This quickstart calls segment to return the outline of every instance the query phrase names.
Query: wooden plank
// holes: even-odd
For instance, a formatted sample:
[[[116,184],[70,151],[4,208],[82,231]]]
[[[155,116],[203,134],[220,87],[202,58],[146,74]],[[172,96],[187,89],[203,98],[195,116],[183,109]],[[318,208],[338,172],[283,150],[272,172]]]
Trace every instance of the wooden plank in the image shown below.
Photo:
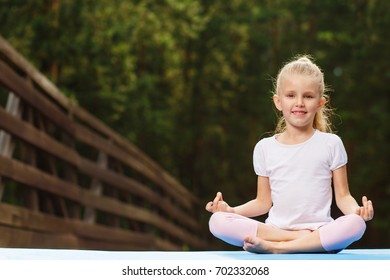
[[[63,128],[68,133],[71,135],[75,135],[75,128],[66,115],[50,102],[42,96],[28,83],[13,72],[11,68],[4,63],[0,61],[0,82],[2,83],[38,110],[57,125]],[[189,206],[188,198],[192,197],[175,185],[169,185],[163,180],[165,172],[159,169],[158,173],[152,172],[145,165],[141,165],[136,161],[132,160],[129,156],[124,163],[129,164],[139,172],[152,180],[178,201],[188,208]],[[86,129],[82,129],[82,126],[78,125],[78,133],[75,137],[81,141],[87,141],[88,144],[100,150],[102,150],[115,157],[119,155],[123,160],[123,151],[118,152],[115,148],[116,153],[112,155],[113,146],[101,144],[104,140],[91,132],[88,135],[93,137],[86,138],[79,137],[81,135],[87,136]],[[180,189],[180,192],[175,191]]]
[[[163,178],[164,172],[156,170],[152,168],[147,168],[142,160],[138,157],[134,157],[134,153],[130,151],[125,152],[117,146],[113,144],[111,140],[101,138],[95,133],[89,129],[78,124],[75,124],[75,137],[81,141],[89,145],[94,147],[98,150],[102,151],[133,168],[137,171],[145,176],[150,179],[158,185],[178,202],[190,210],[193,207],[194,201],[191,196],[187,193],[180,191],[172,185],[168,184]]]
[[[0,83],[9,89],[14,91],[28,103],[62,129],[72,138],[89,145],[132,168],[153,182],[170,197],[161,198],[158,194],[138,182],[116,172],[99,168],[96,163],[81,157],[73,150],[53,139],[44,133],[40,134],[40,138],[35,138],[37,131],[34,127],[22,136],[30,143],[37,139],[34,146],[39,147],[44,151],[51,150],[51,154],[60,159],[67,158],[65,161],[76,167],[81,172],[124,191],[143,196],[147,201],[155,204],[169,216],[194,229],[199,229],[199,224],[175,204],[178,203],[190,211],[198,201],[194,195],[145,154],[92,115],[69,100],[45,77],[20,55],[0,36],[0,52],[7,62],[0,61]],[[46,174],[39,170],[17,161],[11,160],[11,168],[7,171],[15,171],[9,176],[24,180],[24,184],[46,191],[62,201],[63,209],[68,210],[62,199],[67,198],[78,203],[83,203],[89,207],[97,209],[132,219],[133,215],[138,216],[138,221],[148,223],[161,229],[171,235],[182,240],[188,235],[186,242],[204,246],[199,238],[192,236],[168,220],[162,219],[155,213],[122,203],[112,198],[100,198],[90,192],[81,189],[76,185],[77,181],[67,183],[55,177],[56,170],[52,168],[54,176]],[[165,240],[159,240],[160,246],[170,248],[172,244]],[[0,168],[0,175],[3,169],[6,159],[1,157]],[[33,176],[35,182],[32,184],[27,182],[28,176]],[[68,194],[63,193],[63,188],[71,188]],[[50,190],[45,184],[52,184]],[[4,119],[0,118],[0,127]],[[54,163],[49,156],[49,163]],[[49,142],[41,142],[42,138]],[[24,131],[20,126],[18,131]],[[51,201],[50,194],[47,202]],[[18,174],[21,170],[23,175]],[[68,150],[74,152],[69,154]],[[171,202],[171,197],[175,202]],[[89,200],[89,204],[84,203]],[[164,225],[165,221],[169,222]]]
[[[122,203],[110,198],[96,196],[89,191],[81,189],[73,185],[18,161],[0,156],[0,175],[9,178],[18,182],[80,203],[87,206],[120,216],[146,223],[157,227],[169,234],[195,247],[204,247],[204,242],[197,237],[186,231],[162,217],[140,208]]]
[[[0,226],[1,239],[0,240],[0,247],[18,247],[41,248],[74,248],[72,249],[80,248],[80,245],[76,237],[70,234],[58,234],[54,235],[45,233],[32,232],[8,227]]]
[[[199,229],[198,223],[190,216],[181,210],[175,207],[170,200],[161,196],[135,180],[128,178],[109,170],[100,168],[97,164],[89,160],[82,158],[73,150],[52,138],[43,132],[36,129],[36,128],[13,117],[7,113],[0,106],[0,128],[37,147],[75,166],[83,173],[114,186],[120,189],[144,198],[159,207],[164,211],[184,224],[189,226],[195,230]]]
[[[74,107],[72,111],[75,116],[95,129],[104,134],[111,140],[113,141],[113,146],[119,147],[120,149],[125,151],[138,162],[142,163],[142,169],[139,168],[139,165],[130,165],[138,171],[142,173],[146,170],[148,175],[155,179],[157,183],[161,184],[162,187],[168,186],[174,192],[173,197],[177,193],[179,197],[190,199],[191,203],[198,203],[197,198],[165,171],[162,168],[146,155],[140,151],[137,147],[124,139],[104,124],[100,123],[96,123],[95,119],[87,112],[81,108],[76,106],[72,106]],[[85,132],[79,128],[76,132],[83,133],[85,138]],[[121,160],[121,156],[117,158]],[[114,157],[119,155],[113,155]]]
[[[102,241],[107,242],[124,243],[128,244],[135,243],[141,248],[145,249],[147,248],[155,250],[177,250],[180,248],[166,240],[162,240],[147,233],[139,232],[134,232],[129,230],[115,229],[100,225],[91,225],[75,219],[64,219],[37,212],[32,212],[29,210],[24,208],[2,203],[0,203],[0,225],[6,226],[12,228],[18,228],[27,231],[44,232],[53,235],[60,234],[71,234],[86,240],[94,240],[98,242]]]
[[[0,35],[0,53],[2,53],[15,65],[20,69],[21,69],[33,80],[53,98],[57,102],[63,107],[66,108],[71,104],[71,100],[65,97],[56,86],[43,75],[33,66],[21,55]]]
[[[189,199],[192,204],[198,204],[199,202],[197,198],[187,189],[183,186],[174,178],[172,176],[162,169],[152,160],[147,156],[142,153],[140,153],[138,149],[133,145],[123,139],[118,137],[113,139],[117,144],[120,147],[140,160],[144,165],[149,167],[157,178],[165,184],[170,187],[176,192],[177,192],[179,197],[184,197]]]
[[[145,154],[140,151],[137,147],[125,140],[105,124],[94,117],[85,110],[79,107],[64,96],[57,87],[44,76],[33,66],[26,60],[10,45],[0,35],[0,51],[11,61],[21,69],[38,85],[62,107],[82,121],[92,127],[97,131],[111,139],[129,153],[131,156],[136,158],[146,166],[148,166],[151,172],[159,175],[157,183],[162,181],[166,183],[183,197],[189,197],[193,202],[197,202],[196,197],[192,194]]]
[[[177,219],[185,225],[187,225],[196,230],[199,229],[199,225],[195,220],[182,210],[178,208],[167,198],[151,190],[146,188],[140,183],[130,178],[125,177],[119,174],[109,170],[99,169],[96,167],[96,163],[86,159],[80,158],[79,170],[96,178],[109,184],[117,187],[118,189],[130,192],[136,195],[144,198],[148,201],[157,206],[165,212],[171,216]]]
[[[62,128],[71,135],[74,135],[74,128],[72,123],[67,116],[56,106],[41,94],[29,83],[24,79],[19,76],[7,65],[4,62],[0,61],[0,82],[10,90],[27,102],[36,109],[57,125]]]
[[[73,150],[63,144],[58,142],[49,136],[44,132],[37,129],[28,123],[16,118],[4,111],[4,109],[0,106],[0,119],[2,120],[0,123],[0,128],[17,137],[35,146],[40,149],[44,150],[53,155],[60,158],[69,163],[73,165],[79,165],[80,156]]]
[[[33,80],[49,95],[63,107],[73,114],[82,121],[109,138],[114,140],[115,142],[124,147],[125,150],[129,151],[131,155],[137,158],[145,164],[151,166],[155,171],[163,176],[167,182],[171,182],[173,187],[183,195],[191,196],[194,201],[196,201],[196,199],[187,189],[180,185],[177,181],[162,169],[153,161],[143,153],[135,146],[125,140],[102,122],[98,120],[86,111],[73,103],[62,94],[58,88],[45,77],[20,55],[0,36],[0,51],[4,53],[11,61],[21,69],[26,72],[29,77]]]
[[[54,234],[42,232],[27,231],[22,229],[5,227],[0,225],[0,232],[2,236],[0,240],[0,247],[36,248],[40,248],[61,249],[65,248],[70,249],[99,250],[145,250],[145,248],[135,240],[126,243],[122,242],[117,242],[114,240],[109,241],[101,240],[93,240],[81,238],[71,234]],[[156,250],[156,248],[149,245],[146,249],[152,250]]]

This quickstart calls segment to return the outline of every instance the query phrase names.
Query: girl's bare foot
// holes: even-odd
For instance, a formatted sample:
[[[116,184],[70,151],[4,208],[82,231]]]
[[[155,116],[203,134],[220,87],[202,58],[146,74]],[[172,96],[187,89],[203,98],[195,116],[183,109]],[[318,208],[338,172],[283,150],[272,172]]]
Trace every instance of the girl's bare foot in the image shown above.
[[[300,253],[323,252],[327,251],[322,247],[318,229],[308,234],[306,233],[302,235],[302,237],[288,241],[272,241],[261,239],[263,238],[253,236],[245,238],[244,243],[243,249],[249,252],[256,253],[270,253],[274,254],[289,253]]]
[[[244,240],[244,244],[243,249],[249,252],[256,253],[281,253],[273,246],[278,242],[273,242],[267,241],[257,237],[248,237]]]

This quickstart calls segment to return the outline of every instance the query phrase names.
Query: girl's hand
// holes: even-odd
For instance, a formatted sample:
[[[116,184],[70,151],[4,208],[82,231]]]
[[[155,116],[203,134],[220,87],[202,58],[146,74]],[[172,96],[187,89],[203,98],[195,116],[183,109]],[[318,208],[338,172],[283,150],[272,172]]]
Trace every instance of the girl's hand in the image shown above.
[[[365,221],[369,221],[373,218],[374,214],[374,212],[373,205],[371,200],[368,200],[366,196],[363,196],[362,198],[362,202],[363,206],[358,207],[355,212],[356,214],[361,216]]]
[[[228,205],[225,201],[223,201],[222,193],[220,192],[219,191],[214,199],[214,200],[207,203],[205,209],[210,212],[212,213],[219,212],[229,212],[233,213],[234,211],[234,209]]]

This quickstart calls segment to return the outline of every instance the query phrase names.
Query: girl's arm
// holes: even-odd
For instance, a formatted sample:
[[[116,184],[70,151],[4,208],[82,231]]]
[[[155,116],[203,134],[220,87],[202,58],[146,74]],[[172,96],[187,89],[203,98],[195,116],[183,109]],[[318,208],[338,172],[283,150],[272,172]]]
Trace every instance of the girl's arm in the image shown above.
[[[374,212],[373,206],[371,201],[366,198],[368,197],[363,196],[362,201],[363,206],[359,206],[355,199],[354,199],[350,193],[348,183],[346,165],[337,169],[333,171],[333,180],[335,195],[336,203],[338,207],[345,215],[354,213],[361,216],[365,221],[369,221],[373,218]]]
[[[244,204],[235,207],[231,207],[224,201],[222,197],[222,193],[218,192],[214,200],[209,202],[206,206],[206,210],[213,213],[218,211],[234,213],[249,217],[253,217],[257,216],[262,215],[268,212],[272,205],[271,195],[269,182],[269,178],[267,177],[258,176],[257,190],[257,194],[256,198]]]
[[[243,216],[249,217],[253,217],[262,215],[268,213],[268,212],[272,206],[271,193],[269,181],[269,177],[258,176],[257,185],[257,195],[255,199],[251,200],[246,203],[239,206],[234,207],[234,212]]]

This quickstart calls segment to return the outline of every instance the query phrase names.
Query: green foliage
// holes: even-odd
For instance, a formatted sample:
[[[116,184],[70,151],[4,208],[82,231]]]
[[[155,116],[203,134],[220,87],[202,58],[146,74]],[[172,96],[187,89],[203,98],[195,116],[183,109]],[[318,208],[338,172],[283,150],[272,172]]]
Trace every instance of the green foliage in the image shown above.
[[[31,61],[69,96],[141,148],[199,196],[204,203],[220,189],[231,204],[240,203],[253,197],[256,191],[256,180],[252,166],[252,151],[255,144],[266,133],[273,130],[276,121],[271,101],[273,78],[282,64],[296,54],[311,53],[325,72],[326,81],[331,87],[331,103],[339,116],[335,119],[336,129],[345,142],[349,156],[350,189],[356,198],[364,194],[373,199],[377,211],[364,242],[365,246],[385,247],[390,245],[388,240],[390,183],[387,174],[389,167],[389,124],[390,119],[388,83],[390,76],[388,31],[390,27],[390,2],[370,0],[346,1],[237,0],[227,1],[166,0],[162,1],[89,0],[23,1],[5,1],[0,10],[0,34]]]

